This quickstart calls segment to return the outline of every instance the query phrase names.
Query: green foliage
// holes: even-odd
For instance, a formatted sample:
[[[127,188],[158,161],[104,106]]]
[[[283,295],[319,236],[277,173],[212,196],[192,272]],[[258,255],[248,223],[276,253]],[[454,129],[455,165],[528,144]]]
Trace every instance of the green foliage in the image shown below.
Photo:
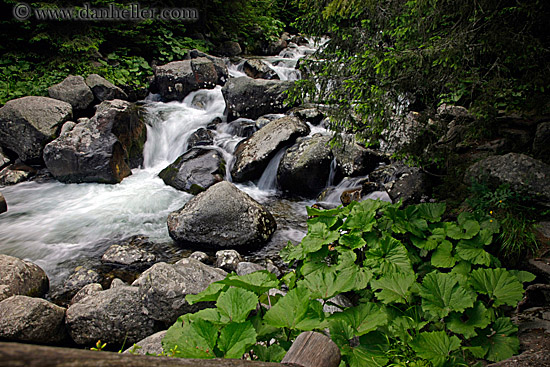
[[[369,200],[330,210],[308,208],[308,233],[299,245],[290,244],[280,253],[284,260],[296,267],[280,280],[265,270],[244,276],[228,275],[226,279],[213,283],[200,294],[186,296],[189,303],[215,301],[217,307],[182,316],[169,330],[162,343],[165,351],[176,351],[175,356],[208,358],[225,357],[238,358],[248,352],[252,359],[279,362],[296,336],[303,331],[316,330],[322,332],[328,328],[332,340],[339,346],[345,365],[352,366],[415,365],[420,366],[440,366],[465,365],[477,359],[499,361],[517,353],[519,346],[515,328],[504,314],[508,307],[517,305],[523,294],[523,282],[532,281],[534,276],[526,272],[509,271],[500,267],[499,260],[486,251],[501,228],[492,221],[478,221],[472,214],[463,213],[455,221],[441,222],[445,204],[420,204],[401,209],[401,205]],[[324,304],[334,305],[332,297],[343,293],[354,296],[355,305],[330,314],[323,311]],[[269,289],[288,289],[284,297]]]

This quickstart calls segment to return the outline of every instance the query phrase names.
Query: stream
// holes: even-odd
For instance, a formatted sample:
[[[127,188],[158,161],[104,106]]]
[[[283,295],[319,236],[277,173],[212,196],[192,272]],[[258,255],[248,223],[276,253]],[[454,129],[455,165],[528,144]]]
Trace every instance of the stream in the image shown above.
[[[182,207],[193,196],[168,186],[158,177],[158,173],[187,150],[187,141],[191,134],[199,128],[205,127],[217,117],[222,118],[222,123],[218,124],[214,139],[215,148],[223,154],[229,171],[233,157],[233,151],[237,143],[244,138],[236,136],[223,116],[225,105],[220,85],[213,89],[193,91],[181,102],[154,102],[154,96],[150,96],[144,103],[147,114],[147,141],[144,148],[144,163],[142,168],[136,169],[119,184],[112,185],[88,183],[80,184],[63,184],[52,179],[32,181],[2,188],[2,192],[9,204],[9,210],[0,218],[0,253],[17,257],[34,262],[45,270],[49,277],[52,288],[61,285],[77,266],[97,263],[108,247],[119,240],[137,234],[148,236],[152,242],[162,244],[168,253],[167,257],[175,261],[191,252],[175,245],[168,234],[166,219],[169,213]],[[276,174],[278,163],[285,150],[281,150],[277,153],[258,181],[236,185],[242,190],[267,207],[276,218],[278,229],[267,244],[255,251],[244,255],[247,261],[258,261],[267,258],[277,261],[278,251],[290,241],[299,242],[306,232],[306,207],[315,201],[295,201],[282,198],[277,189]],[[295,67],[300,58],[315,51],[313,47],[292,45],[277,56],[263,58],[264,62],[276,72],[282,80],[295,80],[300,76]],[[234,77],[243,76],[242,63],[233,64],[228,61],[229,74]],[[311,132],[329,133],[316,126]],[[338,203],[339,195],[334,195],[333,201]]]

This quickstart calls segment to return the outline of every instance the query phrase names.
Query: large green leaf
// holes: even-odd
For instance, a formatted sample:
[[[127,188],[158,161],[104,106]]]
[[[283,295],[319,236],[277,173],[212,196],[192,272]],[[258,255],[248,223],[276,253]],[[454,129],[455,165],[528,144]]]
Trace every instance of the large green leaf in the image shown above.
[[[494,306],[497,307],[505,304],[515,307],[522,298],[523,296],[523,287],[516,276],[505,269],[501,268],[495,269],[477,269],[471,272],[470,282],[475,291],[488,295],[494,302]]]
[[[268,347],[260,344],[257,344],[252,347],[252,349],[255,355],[260,361],[271,362],[279,363],[285,356],[287,351],[279,345],[275,344]]]
[[[436,367],[443,366],[450,356],[452,352],[460,348],[461,343],[459,338],[455,336],[450,337],[443,331],[437,331],[433,332],[421,332],[410,344],[413,349],[420,357],[429,361]]]
[[[214,350],[218,337],[218,328],[213,324],[207,321],[200,319],[190,323],[184,323],[180,318],[167,331],[165,336],[162,340],[162,345],[164,350],[167,354],[173,352],[176,357],[185,358],[215,358]]]
[[[225,280],[220,281],[220,283],[232,286],[246,289],[260,295],[264,293],[273,288],[278,288],[279,284],[279,281],[276,276],[272,273],[266,270],[262,270],[241,276],[231,274],[227,276]]]
[[[483,329],[490,323],[490,319],[487,316],[487,308],[480,302],[476,302],[473,308],[466,309],[464,313],[454,312],[449,315],[446,324],[449,330],[455,333],[464,335],[465,338],[471,338],[477,335],[476,329]]]
[[[334,319],[329,321],[329,327],[330,335],[331,339],[335,342],[335,344],[342,348],[349,345],[350,341],[354,336],[354,331],[350,324],[343,320]]]
[[[460,286],[456,274],[442,273],[436,271],[426,275],[422,283],[419,294],[422,298],[422,309],[440,318],[447,316],[452,311],[463,311],[467,308],[472,307],[475,297],[471,292]]]
[[[515,334],[517,331],[517,327],[513,325],[509,318],[502,317],[498,319],[491,325],[479,333],[479,336],[471,340],[471,345],[483,348],[486,352],[486,359],[497,362],[511,357],[519,351],[519,340]]]
[[[386,312],[377,305],[373,303],[362,303],[357,306],[349,308],[342,312],[335,313],[329,318],[332,320],[342,320],[349,324],[354,330],[355,336],[360,336],[375,330],[380,326],[386,325],[388,320]]]
[[[317,329],[322,329],[326,327],[325,313],[323,311],[323,304],[317,300],[310,300],[310,302],[306,313],[302,319],[297,323],[295,329],[303,331],[309,331]]]
[[[410,295],[410,289],[415,281],[415,275],[412,273],[393,273],[381,277],[380,279],[371,281],[371,286],[373,290],[382,290],[375,295],[381,301],[386,304],[394,302],[401,303],[407,303]]]
[[[355,230],[357,229],[362,231],[367,232],[371,231],[373,227],[376,222],[375,220],[376,210],[378,206],[375,201],[366,201],[359,203],[352,208],[348,215],[346,220],[342,226],[342,229],[349,230]]]
[[[348,277],[341,276],[337,271],[331,271],[327,272],[317,272],[309,274],[305,279],[299,282],[308,288],[311,292],[311,297],[314,298],[328,299],[339,293],[350,291],[354,287],[355,283],[354,277]],[[356,265],[357,270],[359,270]]]
[[[436,267],[445,268],[449,268],[455,266],[456,260],[452,254],[453,247],[451,241],[443,240],[439,245],[432,255],[431,260],[431,264]]]
[[[226,326],[222,329],[219,337],[218,346],[223,353],[225,358],[241,358],[245,351],[249,350],[256,342],[256,332],[250,320],[242,323],[232,323]]]
[[[219,296],[216,305],[219,311],[223,321],[227,322],[240,323],[245,321],[252,310],[255,309],[258,302],[258,296],[251,292],[240,288],[231,288]]]
[[[378,274],[385,274],[397,272],[409,273],[413,271],[406,247],[399,241],[389,236],[385,236],[376,247],[374,247],[365,253],[364,266],[371,269]]]
[[[530,282],[531,282],[536,279],[536,276],[529,272],[523,271],[513,270],[509,270],[510,274],[511,274],[517,278],[521,283]]]
[[[491,255],[483,249],[483,244],[481,246],[470,240],[460,240],[456,247],[456,253],[459,258],[467,261],[473,264],[477,264],[482,265],[489,266],[491,262]]]
[[[308,309],[310,301],[310,293],[308,289],[302,285],[298,285],[297,287],[289,291],[286,296],[282,298],[270,309],[266,313],[263,320],[270,325],[281,328],[285,327],[287,328],[294,329],[297,323],[299,323],[304,317]]]
[[[417,205],[419,215],[423,218],[431,222],[437,222],[441,221],[441,217],[444,213],[446,208],[446,203],[422,203]]]
[[[326,224],[322,223],[315,223],[310,227],[307,235],[303,239],[301,243],[306,253],[311,253],[320,250],[322,246],[326,244],[330,244],[338,240],[340,236],[339,232],[336,230],[331,230]]]
[[[219,282],[214,282],[209,285],[206,289],[199,293],[195,295],[189,293],[185,298],[188,303],[192,305],[198,302],[216,301],[221,293],[227,290],[230,287]]]
[[[361,233],[360,231],[355,231],[350,233],[342,235],[339,240],[339,243],[351,249],[354,249],[362,247],[366,245],[366,241],[362,238]]]

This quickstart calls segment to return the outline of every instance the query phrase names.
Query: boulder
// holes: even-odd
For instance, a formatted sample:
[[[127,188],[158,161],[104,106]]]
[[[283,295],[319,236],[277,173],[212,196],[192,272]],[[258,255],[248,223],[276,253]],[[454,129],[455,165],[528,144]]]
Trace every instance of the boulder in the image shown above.
[[[45,272],[38,266],[32,263],[10,256],[0,254],[0,301],[14,295],[21,295],[35,297],[42,297],[49,291],[49,280]]]
[[[355,142],[345,141],[331,149],[337,162],[337,167],[340,174],[347,177],[363,176],[368,174],[378,167],[381,162],[387,160],[382,155],[370,149],[363,147]]]
[[[104,78],[97,74],[90,74],[85,81],[87,85],[91,90],[95,98],[100,102],[107,100],[120,99],[124,100],[128,100],[128,95],[120,88],[116,86]]]
[[[436,117],[444,120],[449,121],[457,119],[473,119],[473,116],[469,113],[468,109],[462,106],[449,105],[449,104],[444,103],[439,106],[436,113]]]
[[[69,306],[66,312],[66,325],[69,333],[76,344],[89,346],[94,345],[98,340],[113,345],[132,344],[158,331],[154,321],[145,313],[141,299],[139,287],[121,286],[94,293]]]
[[[222,155],[214,149],[192,148],[182,155],[175,161],[159,173],[159,177],[161,177],[165,183],[179,190],[185,191],[195,195],[218,182],[222,181],[225,175],[225,162]]]
[[[180,101],[191,92],[203,88],[213,89],[218,83],[222,83],[227,77],[228,73],[225,65],[215,58],[211,57],[199,57],[190,60],[176,61],[157,67],[154,72],[155,76],[153,83],[155,85],[163,99],[167,101],[176,100]]]
[[[59,100],[69,103],[72,107],[74,111],[83,111],[90,107],[90,106],[94,100],[94,95],[82,76],[74,76],[70,75],[61,82],[48,88],[48,93],[50,97]]]
[[[310,123],[313,125],[319,125],[324,118],[324,114],[316,108],[311,106],[306,105],[304,106],[296,107],[292,109],[288,112],[289,115],[297,117],[302,120]]]
[[[6,167],[0,171],[0,185],[5,186],[14,185],[28,180],[37,173],[36,169],[25,165],[19,164],[15,164]]]
[[[411,167],[408,172],[404,173],[393,183],[388,191],[388,193],[393,202],[396,202],[402,199],[403,205],[417,204],[422,202],[426,202],[431,196],[431,182],[430,177],[419,168],[417,167]]]
[[[121,241],[119,243],[111,245],[103,255],[101,259],[102,262],[125,266],[134,266],[132,267],[142,268],[150,266],[157,260],[157,256],[147,249],[154,245],[144,236],[137,235]]]
[[[220,268],[228,272],[234,272],[237,270],[238,264],[242,261],[242,257],[237,251],[233,250],[221,250],[216,252],[215,267]]]
[[[213,268],[193,259],[183,259],[172,265],[161,262],[154,265],[143,273],[131,285],[139,287],[139,294],[143,307],[143,312],[150,318],[168,327],[172,325],[181,314],[195,312],[204,307],[204,304],[189,305],[185,299],[186,294],[197,294],[205,289],[213,282],[224,279],[227,273],[220,269]]]
[[[281,38],[273,41],[268,41],[262,45],[262,46],[261,50],[263,55],[270,56],[278,55],[282,50],[286,48],[288,44],[286,40],[285,40]]]
[[[43,299],[19,295],[15,295],[0,302],[0,335],[0,339],[18,342],[25,342],[45,344],[58,344],[66,340],[67,335],[64,323],[65,309],[58,306]]]
[[[170,214],[168,218],[168,227],[170,236],[176,241],[192,245],[216,249],[251,246],[265,243],[276,229],[276,223],[274,217],[261,205],[227,181],[223,181],[212,186],[204,192],[199,194],[186,203],[183,208]]]
[[[484,182],[494,189],[503,184],[508,184],[513,191],[529,196],[546,206],[550,206],[550,177],[550,165],[523,154],[513,153],[509,153],[501,156],[494,156],[486,158],[474,164],[468,168],[464,178],[465,183],[469,184],[473,181]]]
[[[4,197],[0,191],[0,214],[6,212],[8,208],[7,203]]]
[[[222,128],[222,132],[235,136],[243,137],[247,138],[251,136],[257,131],[257,127],[255,122],[249,119],[241,118],[233,121],[228,124]]]
[[[217,47],[215,48],[214,53],[219,56],[231,57],[236,56],[242,53],[242,50],[238,42],[232,41],[225,41]]]
[[[250,262],[239,262],[236,271],[237,275],[241,276],[249,274],[257,271],[266,270],[266,268],[258,264]]]
[[[210,130],[203,128],[199,128],[188,138],[187,143],[187,148],[190,149],[198,146],[213,145],[214,137],[214,133]]]
[[[63,123],[72,118],[72,108],[70,104],[65,102],[45,97],[39,97],[29,96],[8,101],[0,110],[0,146],[8,149],[16,153],[21,160],[30,163],[42,163],[42,152],[44,147],[47,143],[55,138]]]
[[[260,177],[270,161],[279,150],[285,146],[293,144],[299,136],[304,136],[309,134],[310,130],[308,126],[297,118],[288,116],[273,121],[269,123],[261,129],[257,131],[249,138],[237,146],[235,153],[235,162],[232,168],[231,172],[233,179],[237,182],[241,182],[255,179]]]
[[[550,164],[550,121],[549,121],[538,124],[533,142],[532,150],[535,157],[548,164]]]
[[[201,251],[195,251],[188,257],[190,258],[201,262],[207,264],[207,263],[211,263],[211,259],[209,255]]]
[[[291,194],[307,197],[314,197],[320,193],[326,186],[330,172],[330,167],[333,156],[329,144],[331,137],[329,136],[316,135],[310,138],[305,138],[299,139],[297,143],[286,151],[279,165],[277,176],[278,183],[282,190]]]
[[[162,345],[162,340],[166,334],[167,330],[163,330],[151,335],[140,341],[136,343],[131,347],[122,352],[136,355],[161,355],[164,351]]]
[[[78,265],[65,281],[62,286],[52,291],[51,298],[58,304],[66,304],[81,290],[86,286],[90,284],[99,283],[103,282],[103,277],[94,270]]]
[[[223,96],[226,102],[226,109],[229,121],[242,117],[256,119],[263,115],[271,113],[281,113],[286,111],[290,106],[284,103],[285,97],[285,91],[292,87],[292,82],[286,81],[275,80],[255,79],[243,76],[241,77],[229,79],[222,89]]]
[[[93,294],[103,291],[103,287],[98,283],[92,283],[86,285],[75,294],[70,301],[69,305],[71,305],[78,302],[84,298]]]
[[[270,80],[275,79],[277,80],[280,79],[276,72],[267,65],[262,61],[258,59],[248,59],[243,65],[243,70],[246,75],[252,78],[257,79],[266,79]]]
[[[131,168],[138,167],[143,161],[143,148],[146,138],[146,128],[142,118],[140,110],[135,104],[121,100],[103,101],[98,107],[95,116],[91,119],[77,124],[72,130],[68,131],[47,145],[44,150],[44,160],[49,170],[55,178],[63,182],[72,183],[88,182],[117,183],[131,174]]]

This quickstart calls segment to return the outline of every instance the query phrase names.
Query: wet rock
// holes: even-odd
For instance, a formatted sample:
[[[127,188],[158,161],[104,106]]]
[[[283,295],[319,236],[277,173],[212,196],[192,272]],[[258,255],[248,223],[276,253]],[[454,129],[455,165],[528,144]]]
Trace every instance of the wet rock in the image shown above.
[[[0,214],[6,212],[8,208],[7,203],[4,197],[0,191]]]
[[[232,41],[225,41],[217,47],[215,48],[214,53],[219,56],[231,57],[236,56],[242,53],[242,50],[238,42]]]
[[[161,262],[156,264],[142,274],[132,285],[139,287],[139,294],[145,314],[152,319],[161,323],[167,327],[172,325],[180,315],[201,309],[205,305],[189,305],[185,299],[186,294],[196,294],[204,290],[213,282],[224,279],[227,273],[220,269],[213,268],[193,259],[183,259],[172,265]]]
[[[8,166],[0,171],[0,185],[6,186],[13,185],[29,180],[33,176],[38,172],[33,168],[25,165],[19,164],[14,165]]]
[[[203,128],[199,128],[190,136],[187,142],[188,149],[199,146],[213,145],[214,137],[214,133],[210,130]]]
[[[273,121],[281,118],[285,116],[282,114],[270,114],[262,116],[256,120],[255,124],[256,130],[258,130],[264,127],[268,124]]]
[[[190,258],[201,262],[206,264],[211,263],[211,261],[210,256],[205,253],[201,251],[195,251],[188,257]]]
[[[256,79],[269,79],[267,80],[280,79],[276,72],[263,62],[258,59],[248,59],[243,65],[243,70],[247,76]]]
[[[237,266],[236,271],[237,275],[241,276],[249,274],[257,271],[266,270],[266,268],[258,264],[257,264],[250,262],[239,262]]]
[[[550,164],[550,121],[549,121],[538,124],[533,142],[532,150],[535,157],[548,164]]]
[[[428,201],[431,196],[431,184],[430,179],[419,167],[411,167],[409,172],[403,174],[393,183],[388,191],[388,193],[393,202],[396,202],[402,200],[404,206]]]
[[[195,195],[203,191],[218,182],[223,180],[225,173],[225,162],[221,154],[217,151],[212,149],[192,148],[181,156],[173,163],[159,173],[159,177],[161,177],[165,183],[179,190],[185,191]]]
[[[42,152],[45,145],[56,137],[59,130],[64,123],[72,118],[72,108],[70,104],[65,102],[45,97],[39,97],[29,96],[8,101],[0,110],[0,146],[8,149],[16,153],[22,161],[29,163],[42,163]]]
[[[14,295],[23,295],[33,297],[42,297],[49,291],[49,279],[43,270],[38,266],[32,263],[11,256],[0,254],[0,301]]]
[[[162,340],[166,334],[167,330],[163,330],[151,335],[140,341],[136,343],[131,347],[125,350],[123,353],[138,355],[158,355],[164,352],[162,345]]]
[[[93,294],[103,291],[103,287],[98,283],[92,283],[86,285],[75,294],[70,301],[69,305],[71,305],[77,303],[83,299],[84,298]]]
[[[191,92],[203,88],[212,89],[220,82],[227,77],[227,68],[212,57],[199,57],[190,60],[176,61],[160,66],[155,69],[155,78],[153,82],[163,99],[167,101],[176,100],[180,101]]]
[[[74,76],[70,75],[61,82],[48,88],[48,93],[50,97],[59,100],[69,103],[72,107],[74,111],[84,111],[89,107],[94,100],[94,95],[82,76]]]
[[[361,146],[355,142],[343,141],[340,146],[335,146],[332,150],[337,162],[338,171],[344,176],[351,177],[367,175],[380,165],[379,164],[383,161],[387,161],[387,158],[380,154],[370,149]]]
[[[212,186],[204,192],[194,197],[181,209],[170,214],[168,218],[168,227],[170,236],[176,241],[197,246],[204,246],[208,248],[217,249],[258,245],[266,242],[276,229],[276,222],[272,215],[261,205],[227,181],[223,181]]]
[[[117,345],[134,343],[158,331],[153,320],[144,311],[138,287],[121,286],[94,293],[69,306],[66,312],[66,326],[71,337],[78,345],[93,345],[99,340],[106,343]]]
[[[527,195],[533,198],[543,205],[550,206],[550,177],[550,165],[544,163],[540,161],[523,154],[513,153],[509,153],[505,155],[489,157],[470,166],[467,171],[464,178],[465,183],[469,184],[473,181],[486,182],[490,188],[494,189],[503,184],[508,184],[513,191]]]
[[[341,193],[340,198],[341,203],[345,206],[349,205],[353,200],[359,202],[364,200],[372,193],[378,191],[383,191],[384,189],[383,185],[376,183],[370,182],[366,180],[358,187],[353,188],[345,190]]]
[[[116,86],[104,78],[97,74],[90,74],[85,81],[86,83],[93,93],[93,94],[98,101],[102,102],[106,100],[120,99],[124,100],[128,100],[128,95],[120,88]]]
[[[65,340],[67,336],[64,323],[65,309],[51,303],[43,299],[17,295],[3,300],[0,304],[0,339],[11,341],[36,343],[45,344],[58,344]]]
[[[324,118],[324,114],[316,108],[306,105],[304,106],[296,107],[290,110],[288,113],[291,116],[295,116],[302,120],[310,123],[313,125],[319,125]]]
[[[305,46],[309,45],[309,41],[304,36],[300,35],[294,35],[290,40],[290,42],[294,43],[300,46]]]
[[[103,255],[101,259],[102,262],[115,264],[119,265],[130,266],[141,268],[152,265],[157,260],[157,256],[149,250],[153,245],[148,239],[147,237],[138,235],[124,240],[117,244],[113,244]]]
[[[234,272],[237,270],[238,264],[242,261],[242,257],[237,251],[233,250],[221,250],[216,252],[215,267],[222,269],[228,272]]]
[[[241,182],[255,179],[260,177],[269,162],[280,149],[287,145],[293,144],[299,136],[304,136],[310,133],[310,129],[306,124],[294,117],[284,117],[269,123],[264,127],[256,132],[248,139],[238,145],[235,151],[235,162],[231,172],[233,179],[237,182]]]
[[[257,79],[242,77],[229,79],[222,89],[222,92],[227,106],[228,120],[231,121],[237,118],[242,117],[256,119],[263,115],[271,113],[280,113],[285,111],[290,107],[284,104],[285,97],[284,92],[291,87],[292,82],[286,81]]]
[[[262,46],[261,50],[263,55],[270,56],[274,56],[279,54],[282,50],[286,48],[288,44],[286,40],[280,38],[274,41],[268,41],[262,45]]]
[[[75,127],[47,145],[44,150],[44,160],[49,170],[55,178],[62,182],[73,183],[89,182],[110,183],[120,183],[124,177],[131,175],[131,169],[139,166],[143,160],[143,148],[146,138],[146,128],[139,108],[133,103],[120,100],[103,101],[97,108],[97,112],[92,119],[79,123]]]
[[[0,148],[0,169],[1,169],[9,165],[11,161],[9,157],[3,152],[2,148]]]
[[[103,277],[94,270],[89,269],[82,266],[77,266],[72,273],[65,281],[61,287],[52,291],[51,298],[58,304],[66,304],[70,300],[84,287],[89,284],[100,283],[103,281]]]
[[[320,193],[326,186],[330,172],[330,167],[333,156],[329,146],[330,137],[317,135],[310,138],[299,139],[297,143],[286,151],[279,165],[277,176],[278,182],[280,186],[284,191],[293,195],[297,195],[307,197],[314,197]]]
[[[233,135],[247,138],[253,135],[257,130],[255,122],[251,120],[242,118],[236,120],[229,123],[225,129],[223,129],[223,132]]]

